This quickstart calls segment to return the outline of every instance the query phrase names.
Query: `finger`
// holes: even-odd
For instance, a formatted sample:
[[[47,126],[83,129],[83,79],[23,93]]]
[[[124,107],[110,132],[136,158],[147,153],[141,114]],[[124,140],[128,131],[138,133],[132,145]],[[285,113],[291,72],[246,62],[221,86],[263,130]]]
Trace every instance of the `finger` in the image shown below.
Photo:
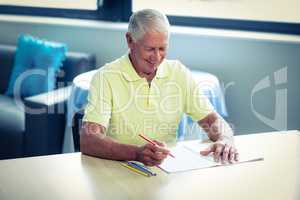
[[[167,150],[159,151],[162,153],[163,157],[166,157],[170,155],[170,150],[169,149],[165,149]]]
[[[160,152],[166,156],[169,154],[170,154],[170,150],[164,147],[157,147],[156,152]]]
[[[153,152],[151,155],[152,162],[153,161],[157,161],[161,160],[165,157],[163,153],[159,152]]]
[[[225,144],[225,146],[221,155],[222,155],[221,160],[222,158],[222,163],[226,163],[229,159],[229,152],[231,148],[229,145]]]
[[[152,158],[147,156],[146,158],[145,156],[145,161],[143,163],[148,166],[155,166],[159,165],[164,161],[162,160],[156,160]]]
[[[147,150],[152,152],[153,153],[157,151],[157,147],[155,145],[148,143],[144,145],[145,149],[147,149]]]
[[[155,166],[160,165],[163,161],[164,160],[157,161],[153,160],[151,161],[147,161],[147,165],[150,166]]]
[[[157,166],[162,164],[163,160],[159,160],[161,161],[155,161],[157,162],[153,163],[154,165],[152,166]]]
[[[200,152],[201,155],[206,156],[210,154],[210,153],[214,151],[215,147],[214,143],[213,145],[212,145],[205,149],[201,151]]]
[[[153,140],[157,145],[162,147],[166,147],[166,143],[155,140]]]
[[[216,144],[216,148],[214,154],[214,160],[217,162],[219,162],[221,154],[222,154],[224,147],[222,144]]]
[[[145,148],[142,153],[142,156],[145,157],[146,157],[146,156],[150,158],[153,157],[154,154],[155,153],[150,150],[152,149]]]
[[[159,154],[158,156],[156,152],[154,155],[154,156],[151,157],[153,161],[157,162],[158,160],[159,162],[167,158],[168,156],[168,155],[160,153]]]
[[[151,151],[155,153],[156,152],[162,152],[164,154],[169,154],[170,152],[170,150],[166,149],[168,148],[163,147],[150,144],[146,146],[148,147],[147,148],[151,149]]]
[[[151,161],[150,157],[146,156],[143,156],[141,160],[138,161],[144,164],[144,165],[148,165]]]
[[[147,162],[151,162],[152,160],[150,156],[146,155],[144,155],[143,160],[143,161]]]
[[[167,146],[156,146],[156,149],[158,150],[155,150],[161,152],[165,154],[169,154],[170,152],[170,150],[165,147]]]
[[[150,157],[146,156],[145,158],[145,162],[146,162],[148,166],[153,166],[160,165],[163,161],[165,159],[162,159],[158,160],[152,157]]]
[[[143,164],[147,166],[154,166],[152,162],[148,161],[143,163]]]
[[[156,151],[158,152],[155,152],[155,156],[157,160],[161,160],[165,159],[168,155],[169,154],[165,154],[161,152]]]
[[[168,154],[164,154],[163,152],[159,151],[153,151],[153,150],[149,148],[145,148],[143,152],[144,155],[149,157],[152,160],[147,160],[152,162],[154,162],[162,160],[166,158]]]
[[[239,153],[237,151],[235,154],[235,161],[239,161]]]
[[[156,166],[156,164],[152,162],[151,163],[150,162],[148,166],[152,167],[155,166]]]
[[[236,151],[236,150],[233,146],[231,149],[230,147],[229,156],[229,162],[232,163],[233,163]]]

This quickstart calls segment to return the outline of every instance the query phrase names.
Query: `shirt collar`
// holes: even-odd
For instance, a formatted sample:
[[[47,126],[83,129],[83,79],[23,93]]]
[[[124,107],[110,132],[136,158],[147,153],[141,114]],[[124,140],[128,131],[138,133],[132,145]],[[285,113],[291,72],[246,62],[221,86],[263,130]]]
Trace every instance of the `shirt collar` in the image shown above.
[[[122,74],[126,80],[131,82],[132,81],[137,81],[143,78],[139,76],[135,70],[129,58],[129,54],[125,54],[127,55],[122,56],[121,61],[123,65],[124,66],[120,69],[122,70]],[[156,73],[155,77],[160,78],[164,78],[168,77],[169,73],[169,71],[167,67],[166,66],[165,59],[159,66]]]

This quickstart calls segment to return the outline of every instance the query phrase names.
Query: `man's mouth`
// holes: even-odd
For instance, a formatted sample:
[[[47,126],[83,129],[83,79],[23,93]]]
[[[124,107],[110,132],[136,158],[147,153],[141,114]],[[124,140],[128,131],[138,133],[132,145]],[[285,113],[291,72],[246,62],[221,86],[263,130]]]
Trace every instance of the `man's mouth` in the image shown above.
[[[157,63],[156,62],[154,63],[150,61],[146,60],[147,63],[153,66],[156,66]]]

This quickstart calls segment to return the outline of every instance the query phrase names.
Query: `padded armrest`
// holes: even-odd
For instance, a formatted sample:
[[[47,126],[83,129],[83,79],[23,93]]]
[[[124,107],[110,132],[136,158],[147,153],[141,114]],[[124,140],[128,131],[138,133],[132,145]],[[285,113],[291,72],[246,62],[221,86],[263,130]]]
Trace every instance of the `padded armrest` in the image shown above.
[[[11,45],[4,45],[0,44],[0,58],[1,62],[0,87],[0,94],[3,94],[6,90],[8,86],[9,81],[12,69],[11,69],[13,65],[14,61],[15,51],[16,47]]]
[[[71,93],[72,86],[69,86],[61,88],[55,90],[29,97],[24,98],[25,102],[29,103],[34,103],[43,105],[50,106],[63,102],[65,102],[69,97]]]
[[[62,146],[64,135],[67,108],[66,110],[66,102],[69,97],[71,92],[72,86],[61,88],[50,92],[41,94],[24,99],[26,107],[25,119],[25,123],[26,131],[24,140],[25,146],[24,152],[25,156],[36,156],[52,154],[57,154],[62,152]]]

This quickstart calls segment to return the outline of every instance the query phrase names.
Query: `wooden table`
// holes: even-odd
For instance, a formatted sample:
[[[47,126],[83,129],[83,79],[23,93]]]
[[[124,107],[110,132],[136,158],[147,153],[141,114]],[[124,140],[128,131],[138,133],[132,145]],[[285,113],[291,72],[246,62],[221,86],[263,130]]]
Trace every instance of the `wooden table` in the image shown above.
[[[82,200],[105,199],[164,199],[170,200],[175,199],[190,199],[247,200],[300,200],[300,132],[276,132],[270,133],[253,134],[235,137],[237,146],[241,154],[249,152],[261,152],[264,157],[263,161],[244,163],[235,165],[218,167],[196,170],[172,174],[167,174],[157,168],[152,169],[157,172],[158,176],[149,178],[134,173],[123,167],[118,162],[95,158],[76,153],[17,159],[0,161],[0,200],[7,200],[42,199],[57,200],[78,199]]]

